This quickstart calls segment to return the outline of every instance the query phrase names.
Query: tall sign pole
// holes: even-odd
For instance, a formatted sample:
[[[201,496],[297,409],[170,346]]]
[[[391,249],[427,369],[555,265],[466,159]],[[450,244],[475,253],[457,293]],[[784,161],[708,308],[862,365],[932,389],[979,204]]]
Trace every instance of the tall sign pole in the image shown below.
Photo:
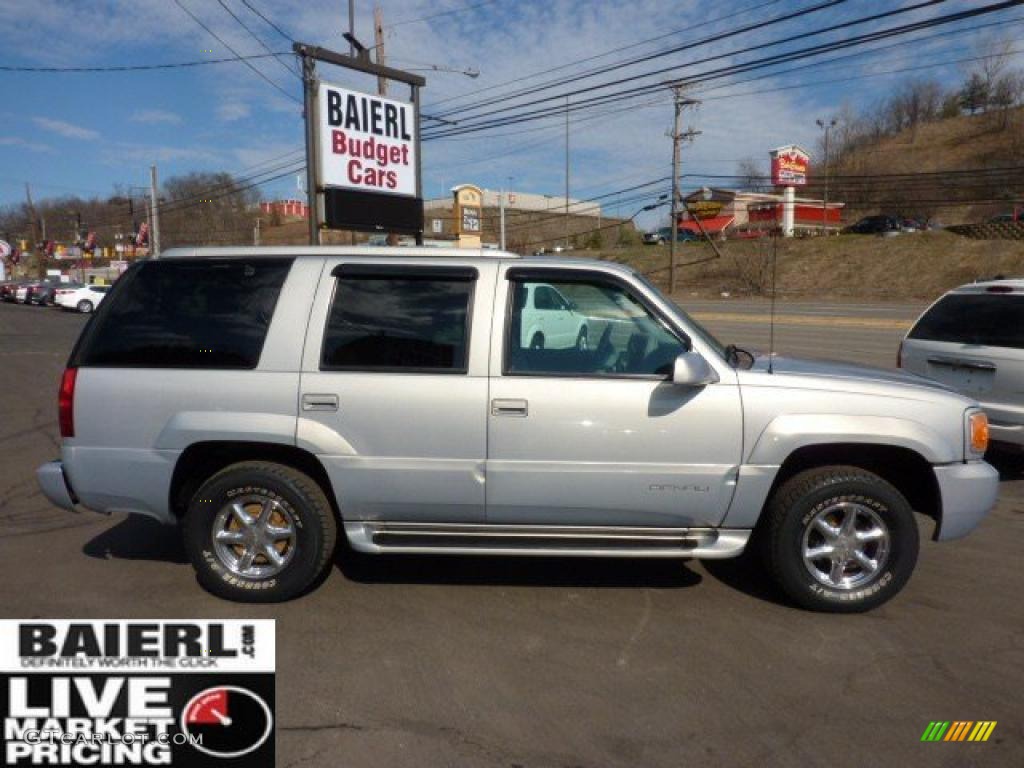
[[[319,215],[316,146],[316,80],[315,59],[302,52],[301,55],[304,89],[305,140],[306,148],[306,179],[309,239],[309,245],[321,245]]]

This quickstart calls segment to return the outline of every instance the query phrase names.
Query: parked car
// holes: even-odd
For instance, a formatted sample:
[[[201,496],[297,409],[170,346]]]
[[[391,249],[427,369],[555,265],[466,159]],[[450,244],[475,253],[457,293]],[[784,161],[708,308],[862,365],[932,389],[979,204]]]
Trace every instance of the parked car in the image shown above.
[[[988,422],[975,401],[917,376],[856,366],[760,357],[721,343],[631,268],[608,261],[468,253],[457,249],[293,248],[178,249],[130,267],[80,335],[58,390],[62,459],[41,466],[36,475],[46,497],[63,508],[139,514],[182,529],[185,546],[202,586],[219,596],[244,601],[277,601],[300,595],[330,568],[339,527],[355,551],[381,553],[727,558],[741,555],[755,531],[770,574],[792,601],[811,610],[866,611],[899,593],[915,567],[919,546],[916,511],[936,519],[935,539],[956,539],[972,530],[996,502],[998,473],[984,461]],[[539,347],[524,333],[541,288],[552,288],[579,307],[593,337],[586,346]]]
[[[31,286],[28,293],[26,303],[42,306],[55,304],[56,292],[59,290],[74,290],[84,286],[80,283],[64,283],[54,280],[49,280],[37,283]]]
[[[654,232],[643,233],[643,244],[663,244],[669,242],[671,238],[671,227],[664,227]],[[678,229],[676,239],[677,243],[697,241],[701,237],[686,229]]]
[[[35,286],[39,284],[39,281],[26,281],[17,285],[14,292],[14,300],[16,303],[27,304],[28,302],[29,291]]]
[[[992,441],[1020,446],[1024,445],[1024,279],[1002,279],[962,286],[944,295],[924,312],[908,333],[901,346],[899,358],[900,367],[943,383],[971,398],[978,400],[988,416]]]
[[[577,312],[576,306],[555,287],[545,284],[523,284],[514,298],[514,307],[518,309],[520,320],[520,347],[532,349],[569,349],[586,350],[589,340],[587,318]]]
[[[9,280],[0,283],[0,301],[9,302],[15,302],[17,288],[25,281],[15,280]]]
[[[109,291],[112,286],[102,285],[88,285],[76,288],[57,288],[54,299],[56,305],[68,309],[73,309],[82,313],[90,313],[95,310]]]
[[[843,229],[842,233],[863,234],[877,234],[882,235],[898,233],[902,230],[901,220],[896,217],[887,215],[876,215],[862,218],[857,222]]]

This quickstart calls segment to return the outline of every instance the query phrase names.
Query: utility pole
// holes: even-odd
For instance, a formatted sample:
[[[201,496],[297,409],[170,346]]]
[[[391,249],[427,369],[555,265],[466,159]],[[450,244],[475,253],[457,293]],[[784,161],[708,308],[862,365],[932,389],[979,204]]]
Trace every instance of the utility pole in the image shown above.
[[[25,187],[26,193],[27,205],[31,219],[32,245],[34,249],[40,238],[39,229],[39,220],[32,197],[29,183],[27,181]],[[45,239],[45,232],[43,235]]]
[[[383,11],[380,5],[374,5],[374,55],[376,64],[381,67],[386,66],[386,58],[384,36]],[[382,76],[378,76],[378,94],[383,97],[387,97],[388,85],[388,79]],[[397,246],[399,242],[398,236],[394,233],[388,233],[386,237],[386,244],[390,246]],[[352,235],[352,244],[355,245],[355,231]]]
[[[837,120],[834,118],[827,123],[820,119],[816,120],[818,127],[824,130],[824,187],[822,213],[822,233],[827,235],[827,209],[829,197],[829,140],[831,128],[836,126]]]
[[[679,84],[672,86],[674,106],[674,122],[671,137],[673,141],[671,209],[669,267],[669,294],[674,292],[676,285],[676,247],[678,232],[678,207],[681,197],[679,186],[680,170],[680,145],[683,140],[691,140],[700,133],[692,129],[682,132],[681,123],[682,112],[684,107],[698,104],[699,102],[684,97],[684,87]]]
[[[569,98],[567,94],[565,108],[565,249],[568,250],[569,244],[569,233],[570,227],[569,214],[570,174],[570,155],[569,132]]]
[[[255,223],[253,234],[253,246],[260,246],[261,222],[260,218],[256,218]]]
[[[381,6],[377,5],[374,8],[374,23],[375,61],[380,66],[386,66],[386,59],[384,47],[383,16],[383,12]],[[382,76],[378,76],[378,93],[382,96],[387,96],[387,79]]]
[[[501,250],[506,250],[506,234],[505,211],[505,199],[506,191],[502,188],[499,192],[500,233],[499,244]]]
[[[150,203],[151,219],[152,217],[150,234],[151,242],[151,258],[158,259],[160,255],[160,243],[159,222],[157,167],[156,165],[151,165]]]
[[[355,13],[354,0],[349,0],[348,5],[348,17],[350,41],[350,50],[349,55],[354,58],[356,54],[354,39],[355,39],[354,31],[355,17]]]

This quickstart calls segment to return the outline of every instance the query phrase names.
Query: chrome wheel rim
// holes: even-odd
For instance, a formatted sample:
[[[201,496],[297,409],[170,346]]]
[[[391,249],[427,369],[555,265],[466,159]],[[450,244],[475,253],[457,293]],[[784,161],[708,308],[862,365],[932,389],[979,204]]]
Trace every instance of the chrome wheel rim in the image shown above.
[[[837,590],[852,590],[870,583],[884,569],[891,547],[891,536],[885,523],[875,511],[864,504],[852,502],[837,502],[827,506],[814,515],[805,529],[802,542],[802,559],[807,570],[819,583]]]
[[[294,556],[296,541],[294,520],[287,508],[277,500],[261,494],[251,494],[234,498],[219,511],[214,520],[212,528],[213,547],[219,560],[232,574],[249,579],[265,579],[275,576],[283,570]]]
[[[577,351],[588,351],[588,335],[585,330],[579,333],[577,340]]]

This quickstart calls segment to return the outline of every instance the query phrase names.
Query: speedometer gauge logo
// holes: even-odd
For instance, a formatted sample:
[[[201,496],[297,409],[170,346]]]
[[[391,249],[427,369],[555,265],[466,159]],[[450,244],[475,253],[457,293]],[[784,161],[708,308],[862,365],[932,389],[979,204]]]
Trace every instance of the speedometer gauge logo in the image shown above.
[[[259,748],[271,734],[273,727],[273,719],[270,708],[262,698],[250,690],[235,686],[219,686],[201,691],[189,700],[181,716],[181,727],[184,732],[195,739],[194,748],[210,756],[221,758],[235,758],[249,753]]]

